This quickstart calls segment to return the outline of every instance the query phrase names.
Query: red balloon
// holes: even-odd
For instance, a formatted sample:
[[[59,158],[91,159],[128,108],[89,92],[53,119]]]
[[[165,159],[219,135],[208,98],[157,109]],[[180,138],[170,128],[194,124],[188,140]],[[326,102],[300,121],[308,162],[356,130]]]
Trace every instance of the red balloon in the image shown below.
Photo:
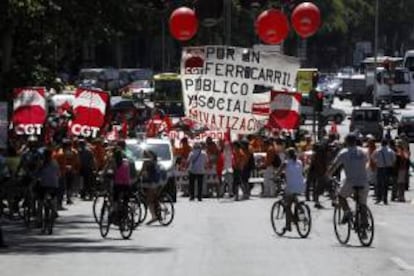
[[[176,39],[181,41],[185,41],[190,39],[197,33],[198,27],[198,20],[194,11],[187,7],[181,7],[174,10],[171,15],[169,21],[169,27],[171,35]]]
[[[320,11],[318,7],[312,3],[308,2],[304,2],[297,6],[294,10],[292,14],[291,19],[293,27],[300,37],[305,38],[309,37],[315,34],[319,28],[321,23],[321,18]]]
[[[289,25],[287,17],[279,10],[274,9],[270,9],[263,12],[257,17],[255,26],[256,32],[262,41],[268,44],[278,44],[285,40],[289,32]]]

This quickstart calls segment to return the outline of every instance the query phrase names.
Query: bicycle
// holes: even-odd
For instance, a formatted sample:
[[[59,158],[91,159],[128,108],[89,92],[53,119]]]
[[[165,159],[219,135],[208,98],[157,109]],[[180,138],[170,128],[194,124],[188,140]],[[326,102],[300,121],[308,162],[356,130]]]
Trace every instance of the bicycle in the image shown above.
[[[333,218],[334,228],[335,234],[338,240],[342,244],[347,244],[350,238],[351,230],[352,228],[358,236],[360,242],[363,246],[367,247],[371,245],[373,241],[374,237],[374,219],[371,211],[368,206],[360,203],[358,195],[365,187],[353,187],[354,191],[355,211],[351,211],[352,213],[349,219],[344,218],[345,213],[340,205],[336,203]]]
[[[312,223],[311,212],[309,207],[304,201],[300,201],[297,194],[294,194],[294,198],[292,206],[293,211],[292,214],[293,215],[292,219],[295,224],[298,233],[301,238],[306,238],[309,234],[311,230]],[[282,198],[273,203],[271,210],[271,221],[272,227],[275,233],[279,236],[283,236],[286,231],[286,203],[284,198]]]
[[[124,196],[125,191],[120,193],[120,198],[118,201],[117,207],[115,208],[113,203],[108,195],[105,195],[103,205],[101,211],[99,225],[101,235],[104,239],[108,235],[111,224],[118,225],[120,233],[123,239],[129,239],[131,236],[135,228],[134,211],[130,204],[129,197]]]
[[[157,217],[160,224],[164,226],[167,226],[171,224],[174,218],[175,214],[174,203],[173,199],[170,194],[166,193],[166,185],[163,185],[159,190],[157,194],[157,203],[155,207],[155,213]],[[142,190],[142,184],[138,189],[137,196],[138,200],[142,206],[142,211],[143,217],[142,215],[140,224],[146,219],[148,211],[148,200],[145,194]]]
[[[55,205],[53,202],[54,198],[50,192],[46,191],[44,198],[43,205],[40,211],[41,211],[41,232],[50,235],[53,233],[53,229],[55,221],[57,214],[55,209]]]

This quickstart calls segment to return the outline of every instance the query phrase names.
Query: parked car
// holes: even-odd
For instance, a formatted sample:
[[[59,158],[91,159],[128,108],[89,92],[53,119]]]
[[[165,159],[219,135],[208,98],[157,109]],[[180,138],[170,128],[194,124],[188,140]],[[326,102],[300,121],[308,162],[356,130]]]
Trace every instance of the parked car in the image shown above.
[[[325,104],[322,112],[321,115],[325,117],[329,121],[333,121],[337,124],[341,124],[346,117],[346,113],[343,110],[335,108],[328,104]],[[300,108],[300,112],[301,118],[303,122],[307,120],[312,120],[314,115],[314,109],[309,97],[303,97],[302,100]]]
[[[414,141],[414,115],[403,115],[398,125],[398,131],[397,129],[398,135],[401,135],[403,133],[406,135],[409,141]]]
[[[350,125],[350,129],[349,127],[350,132],[357,132],[365,136],[369,134],[373,135],[377,140],[381,140],[383,138],[384,128],[382,123],[383,121],[381,109],[376,107],[361,107],[359,108],[355,108],[352,112],[350,119],[351,120]]]

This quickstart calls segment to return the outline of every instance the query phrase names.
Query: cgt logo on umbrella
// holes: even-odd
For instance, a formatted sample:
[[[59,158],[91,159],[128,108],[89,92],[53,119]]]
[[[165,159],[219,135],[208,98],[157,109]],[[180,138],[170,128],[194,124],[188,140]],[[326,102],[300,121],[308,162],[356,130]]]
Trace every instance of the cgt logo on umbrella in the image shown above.
[[[105,118],[107,107],[109,101],[109,97],[108,93],[100,90],[84,89],[78,88],[75,93],[75,99],[73,105],[74,118],[69,127],[72,134],[76,136],[90,137],[94,138],[97,137],[101,128],[105,122]]]
[[[205,59],[205,54],[204,49],[198,48],[191,48],[186,50],[183,54],[184,70],[185,70],[184,74],[191,75],[203,74],[204,63]]]
[[[46,119],[46,106],[45,93],[46,89],[43,87],[27,87],[23,88],[15,88],[13,92],[14,99],[13,106],[13,113],[12,120],[15,131],[17,135],[41,135],[44,123]]]

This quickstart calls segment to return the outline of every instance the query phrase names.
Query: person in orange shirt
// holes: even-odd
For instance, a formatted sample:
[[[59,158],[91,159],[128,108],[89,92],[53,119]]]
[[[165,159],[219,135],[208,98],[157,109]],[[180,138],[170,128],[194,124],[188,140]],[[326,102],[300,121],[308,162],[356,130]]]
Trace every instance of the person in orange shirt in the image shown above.
[[[249,197],[248,196],[247,187],[246,183],[243,183],[242,173],[248,161],[248,157],[243,150],[239,142],[235,142],[233,145],[234,167],[234,181],[233,183],[235,199],[237,202],[239,199],[239,186],[242,190],[243,194],[243,198]]]
[[[262,152],[266,150],[264,144],[264,142],[261,136],[259,135],[252,135],[249,140],[249,150],[254,153],[255,152]]]
[[[92,150],[95,158],[96,164],[96,169],[99,171],[103,170],[103,169],[105,165],[105,160],[106,152],[105,148],[101,139],[96,139],[93,143],[93,145]]]
[[[272,141],[270,140],[265,140],[266,156],[264,164],[264,168],[265,170],[264,174],[263,187],[263,191],[262,196],[265,197],[269,197],[274,196],[275,192],[275,188],[276,188],[272,180],[273,178],[274,171],[281,165],[281,161],[279,156],[277,153]]]
[[[175,146],[174,148],[175,141],[171,139],[171,143],[173,147],[173,151],[174,155],[175,156],[180,169],[185,167],[185,162],[188,158],[189,155],[192,150],[192,148],[189,144],[188,141],[189,140],[185,137],[181,139],[180,143],[180,147],[176,148]]]
[[[60,190],[58,199],[59,201],[59,206],[62,207],[63,198],[65,191],[66,193],[67,205],[73,204],[71,197],[72,197],[74,177],[79,172],[80,164],[78,153],[71,145],[71,141],[64,138],[62,148],[57,151],[55,158],[59,165],[60,171]]]

